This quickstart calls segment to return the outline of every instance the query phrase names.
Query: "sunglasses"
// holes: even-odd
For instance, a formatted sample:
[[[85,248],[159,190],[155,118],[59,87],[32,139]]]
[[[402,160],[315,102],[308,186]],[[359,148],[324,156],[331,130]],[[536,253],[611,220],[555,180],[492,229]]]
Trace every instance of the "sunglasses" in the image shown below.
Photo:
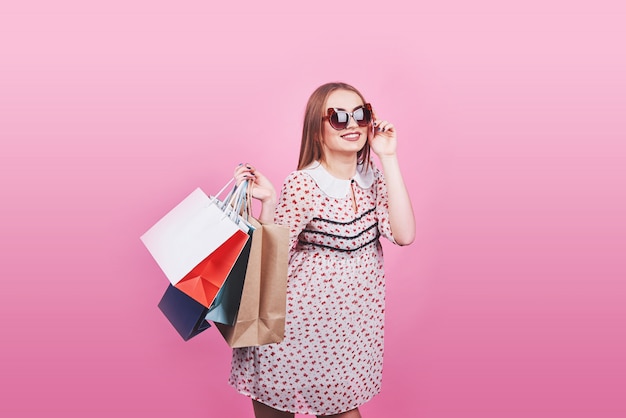
[[[328,120],[331,126],[336,130],[341,130],[347,128],[351,116],[360,127],[366,127],[372,120],[372,109],[371,104],[367,103],[355,109],[351,112],[331,108],[327,109],[328,115],[323,117],[323,120]]]

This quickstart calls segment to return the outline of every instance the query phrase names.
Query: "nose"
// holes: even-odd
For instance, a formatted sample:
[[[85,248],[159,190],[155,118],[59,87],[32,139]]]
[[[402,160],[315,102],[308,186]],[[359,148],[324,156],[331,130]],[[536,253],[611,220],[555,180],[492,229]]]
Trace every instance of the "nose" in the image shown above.
[[[358,125],[355,119],[353,114],[349,114],[348,117],[348,123],[346,127],[346,129],[350,128],[354,128],[357,127],[358,129]]]

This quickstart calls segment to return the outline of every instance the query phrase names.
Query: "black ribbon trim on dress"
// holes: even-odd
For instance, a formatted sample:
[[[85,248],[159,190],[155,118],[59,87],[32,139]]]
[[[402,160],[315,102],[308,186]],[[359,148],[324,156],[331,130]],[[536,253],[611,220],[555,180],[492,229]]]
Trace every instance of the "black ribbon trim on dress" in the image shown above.
[[[301,240],[299,240],[299,244],[304,245],[311,245],[326,248],[332,249],[337,251],[346,252],[350,252],[358,250],[371,244],[379,240],[380,235],[381,234],[377,233],[376,237],[360,246],[353,249],[344,249],[338,248],[328,245],[309,242]]]
[[[333,220],[316,217],[312,218],[311,222],[312,221],[321,221],[333,224],[344,225],[348,225],[356,222],[364,217],[370,213],[376,210],[376,206],[375,206],[370,209],[366,211],[362,214],[356,218],[350,221],[346,222],[337,221]]]
[[[378,226],[378,222],[376,222],[370,226],[356,235],[352,236],[345,236],[333,234],[321,231],[307,230],[303,230],[303,233],[308,233],[327,236],[330,237],[349,240],[356,239],[370,230]]]

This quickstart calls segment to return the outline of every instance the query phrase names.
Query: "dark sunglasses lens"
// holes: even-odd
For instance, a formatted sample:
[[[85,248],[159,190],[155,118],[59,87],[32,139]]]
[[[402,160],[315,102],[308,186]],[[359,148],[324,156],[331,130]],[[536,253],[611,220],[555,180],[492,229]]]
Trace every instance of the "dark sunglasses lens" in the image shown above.
[[[332,127],[338,130],[346,128],[348,124],[349,116],[347,112],[341,111],[336,111],[331,115],[330,119],[330,123]]]

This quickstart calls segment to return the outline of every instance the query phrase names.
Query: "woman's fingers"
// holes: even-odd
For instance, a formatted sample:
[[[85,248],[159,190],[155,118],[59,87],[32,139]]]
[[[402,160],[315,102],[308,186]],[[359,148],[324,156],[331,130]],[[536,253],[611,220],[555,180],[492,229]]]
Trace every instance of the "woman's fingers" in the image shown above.
[[[381,120],[383,121],[376,121],[375,120],[374,125],[376,128],[376,132],[383,132],[394,131],[394,125],[385,120]]]
[[[256,175],[254,174],[255,168],[248,164],[241,164],[236,167],[234,172],[234,176],[238,184],[245,180],[256,180]]]

